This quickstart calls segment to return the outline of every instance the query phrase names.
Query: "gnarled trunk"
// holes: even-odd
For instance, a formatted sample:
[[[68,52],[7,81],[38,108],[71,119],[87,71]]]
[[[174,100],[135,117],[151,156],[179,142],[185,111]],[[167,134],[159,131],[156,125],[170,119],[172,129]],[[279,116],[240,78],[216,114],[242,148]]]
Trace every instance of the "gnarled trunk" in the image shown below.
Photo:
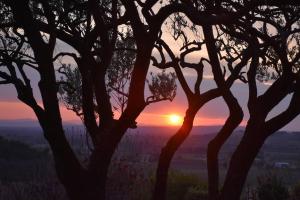
[[[224,95],[224,99],[228,106],[230,111],[230,114],[224,125],[217,135],[209,142],[207,152],[207,159],[208,181],[208,185],[209,199],[212,200],[216,200],[219,194],[219,168],[218,155],[221,148],[233,132],[239,125],[242,122],[243,118],[243,112],[236,99],[232,94],[230,91],[229,93],[228,93]]]
[[[152,199],[155,200],[162,200],[166,199],[168,173],[171,161],[174,155],[180,146],[185,140],[188,136],[193,126],[193,121],[196,114],[198,110],[198,108],[194,107],[190,107],[186,112],[186,117],[185,115],[184,121],[181,127],[177,132],[177,133],[170,138],[165,146],[162,150],[160,155],[157,169],[156,174],[156,179],[155,183],[153,196]]]
[[[237,148],[232,156],[230,164],[225,180],[219,199],[222,200],[239,200],[249,171],[253,162],[264,142],[266,138],[263,132],[262,133],[260,128],[254,127],[248,125],[245,131],[245,134]]]

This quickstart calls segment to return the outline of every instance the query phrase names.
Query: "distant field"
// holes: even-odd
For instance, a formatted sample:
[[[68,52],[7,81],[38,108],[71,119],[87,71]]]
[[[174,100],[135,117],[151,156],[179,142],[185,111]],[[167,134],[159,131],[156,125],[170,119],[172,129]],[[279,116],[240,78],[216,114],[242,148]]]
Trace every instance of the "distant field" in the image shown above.
[[[288,187],[300,182],[300,133],[295,133],[279,132],[268,139],[256,159],[249,173],[246,187],[252,187],[256,185],[257,177],[271,172],[282,178],[284,182]],[[160,151],[170,135],[175,133],[176,127],[143,127],[129,131],[120,144],[113,160],[124,160],[132,166],[138,166],[146,177],[154,173]],[[50,151],[47,151],[48,145],[43,137],[41,129],[37,127],[0,127],[0,136],[10,140],[20,141],[28,145],[29,147],[37,150],[36,157],[32,158],[33,162],[29,161],[24,162],[18,158],[3,166],[0,175],[0,179],[15,180],[15,172],[21,173],[25,174],[26,168],[31,169],[35,167],[40,170],[39,175],[35,174],[37,180],[43,180],[39,178],[45,171],[53,177],[53,169],[48,169],[54,165],[45,163],[45,156],[41,156],[41,150],[43,154],[51,155]],[[214,136],[215,132],[219,130],[219,127],[195,127],[192,132],[191,136],[186,140],[173,159],[171,166],[172,170],[178,170],[189,174],[191,173],[197,176],[202,180],[207,180],[206,159],[206,148],[208,143]],[[89,151],[86,145],[87,140],[84,129],[80,126],[68,126],[65,128],[69,141],[83,162],[89,153]],[[242,135],[242,127],[239,131],[235,132],[222,148],[219,158],[220,168],[220,176],[223,181],[230,157],[234,151]],[[289,167],[285,169],[274,168],[275,162],[285,162],[289,163]],[[19,169],[20,164],[12,165],[19,162],[27,166]],[[0,154],[0,163],[4,161]],[[24,176],[24,181],[28,180],[28,176]],[[27,174],[33,174],[31,170]],[[48,166],[46,168],[40,166]],[[10,172],[9,174],[5,170]]]

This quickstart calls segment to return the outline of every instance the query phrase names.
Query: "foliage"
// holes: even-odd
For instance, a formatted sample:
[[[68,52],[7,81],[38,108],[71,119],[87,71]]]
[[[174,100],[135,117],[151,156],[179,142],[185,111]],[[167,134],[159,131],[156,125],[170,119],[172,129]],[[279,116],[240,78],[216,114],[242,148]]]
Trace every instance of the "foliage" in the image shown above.
[[[114,110],[122,113],[126,107],[127,103],[129,84],[132,74],[133,65],[135,61],[135,45],[132,34],[130,30],[126,30],[123,37],[118,38],[116,41],[116,49],[113,56],[111,65],[107,68],[106,79],[106,85],[111,98],[112,98],[113,106]],[[58,70],[62,75],[59,89],[60,99],[63,102],[67,109],[74,111],[78,116],[82,116],[82,100],[81,77],[79,69],[70,65],[63,64]],[[156,73],[150,73],[151,79],[147,81],[151,96],[147,98],[147,103],[151,103],[164,100],[168,100],[172,101],[176,95],[177,86],[176,83],[176,74],[172,72],[169,73],[164,70],[162,72]]]
[[[153,96],[148,97],[148,100],[151,101],[168,100],[172,101],[176,95],[176,91],[177,87],[176,82],[176,74],[171,72],[169,73],[167,73],[164,69],[161,73],[157,73],[157,74],[150,73],[151,77],[151,81],[147,80],[148,85],[149,89]]]
[[[79,69],[76,66],[73,70],[71,66],[72,65],[63,65],[59,68],[59,72],[65,76],[61,78],[61,83],[59,89],[60,100],[63,102],[67,109],[71,110],[76,113],[76,115],[81,117],[82,115],[82,88],[81,77]]]
[[[113,56],[111,65],[107,68],[106,81],[109,92],[115,104],[114,109],[119,111],[121,113],[123,112],[127,104],[129,82],[131,78],[133,66],[135,61],[136,52],[135,51],[135,43],[133,39],[132,33],[130,30],[126,30],[121,38],[116,40],[116,50]]]
[[[190,197],[195,194],[187,194],[195,192],[190,188],[200,188],[202,189],[206,187],[204,183],[194,174],[188,174],[176,171],[171,171],[170,173],[169,171],[168,183],[167,196],[169,200],[180,200]]]
[[[135,45],[134,41],[132,37],[132,32],[128,29],[124,30],[126,31],[120,33],[121,37],[117,38],[116,43],[116,49],[113,54],[113,57],[111,63],[107,69],[106,74],[106,83],[107,89],[110,95],[114,99],[112,100],[114,109],[122,113],[126,107],[128,95],[128,88],[135,59]],[[59,68],[58,72],[63,75],[61,78],[59,90],[60,100],[63,102],[67,109],[71,110],[77,114],[75,115],[82,117],[82,84],[80,71],[78,67],[71,66],[70,64],[64,64]],[[95,113],[97,107],[95,103]]]
[[[258,177],[258,181],[257,192],[259,200],[287,200],[289,197],[289,193],[287,187],[283,184],[282,179],[278,177],[274,174],[269,174],[262,176]]]

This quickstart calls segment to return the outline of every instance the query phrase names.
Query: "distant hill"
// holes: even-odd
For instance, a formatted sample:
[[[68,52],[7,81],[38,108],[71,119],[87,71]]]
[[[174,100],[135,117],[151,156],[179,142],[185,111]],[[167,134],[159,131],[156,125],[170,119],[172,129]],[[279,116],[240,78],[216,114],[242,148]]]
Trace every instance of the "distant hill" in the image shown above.
[[[135,129],[133,129],[129,130],[129,131],[137,133],[139,132],[145,134],[151,134],[156,135],[154,134],[167,135],[171,135],[175,133],[181,127],[169,126],[142,126]],[[201,135],[214,134],[218,132],[221,128],[221,126],[194,126],[191,132],[192,135]],[[244,129],[244,127],[240,127],[235,131],[239,131]]]
[[[17,119],[15,120],[0,120],[0,127],[40,127],[39,122],[37,120],[33,119]],[[78,126],[78,122],[76,122],[68,121],[63,123],[67,126]]]
[[[39,124],[36,120],[32,119],[18,119],[14,120],[0,120],[0,127],[35,127],[39,126]]]
[[[136,133],[150,134],[169,135],[173,134],[181,127],[171,126],[139,126],[138,128],[134,129],[129,129],[129,132]],[[37,120],[31,119],[18,119],[14,120],[0,120],[0,127],[26,127],[39,128],[40,126]],[[201,134],[199,135],[207,134],[211,134],[215,133],[219,130],[220,130],[221,126],[195,126],[192,130],[191,134]],[[67,127],[82,127],[78,122],[68,121],[63,124]],[[241,128],[238,128],[238,130],[242,130],[242,126]]]
[[[32,181],[33,177],[44,176],[48,165],[49,165],[49,161],[50,157],[47,149],[35,149],[24,143],[19,141],[9,140],[4,138],[0,136],[0,179],[2,183],[8,182],[21,181]]]

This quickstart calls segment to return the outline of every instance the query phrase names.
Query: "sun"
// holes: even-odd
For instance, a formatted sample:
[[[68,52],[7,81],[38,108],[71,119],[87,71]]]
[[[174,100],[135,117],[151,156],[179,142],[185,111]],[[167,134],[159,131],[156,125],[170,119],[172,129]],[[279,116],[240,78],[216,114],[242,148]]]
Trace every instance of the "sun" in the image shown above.
[[[171,114],[169,115],[168,116],[168,121],[170,125],[181,125],[182,121],[183,121],[182,117],[176,114]]]

